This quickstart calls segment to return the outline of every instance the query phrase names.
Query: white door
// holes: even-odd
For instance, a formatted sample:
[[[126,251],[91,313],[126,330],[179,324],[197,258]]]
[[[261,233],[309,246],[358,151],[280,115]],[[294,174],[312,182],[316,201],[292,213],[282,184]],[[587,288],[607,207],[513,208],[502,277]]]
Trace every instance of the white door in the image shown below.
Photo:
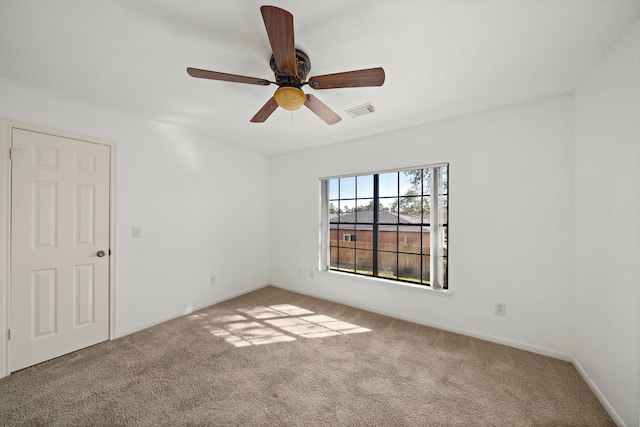
[[[12,372],[73,351],[107,340],[109,336],[109,202],[110,146],[13,128],[12,133],[12,178],[10,366]]]

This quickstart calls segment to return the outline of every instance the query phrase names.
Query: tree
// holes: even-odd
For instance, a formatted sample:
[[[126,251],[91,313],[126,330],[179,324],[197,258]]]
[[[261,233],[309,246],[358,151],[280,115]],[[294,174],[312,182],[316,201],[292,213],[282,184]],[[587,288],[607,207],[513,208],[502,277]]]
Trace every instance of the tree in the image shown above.
[[[416,196],[421,194],[430,192],[431,180],[431,169],[418,169],[414,170],[407,170],[400,173],[407,177],[411,187],[403,196]],[[419,197],[413,197],[411,198],[401,198],[396,207],[400,209],[399,213],[419,214],[420,210],[420,206]],[[448,195],[448,166],[442,169],[442,179],[443,193]],[[428,197],[422,197],[422,209],[425,215],[430,214],[430,201]],[[446,207],[448,204],[448,197],[441,197],[441,203]]]
[[[405,193],[400,195],[399,199],[390,205],[386,206],[379,202],[378,210],[402,214],[415,215],[424,215],[428,216],[430,213],[430,198],[428,195],[430,191],[432,168],[401,171],[399,175],[409,186]],[[370,200],[367,205],[359,205],[352,208],[346,208],[338,209],[331,201],[329,204],[329,212],[332,214],[344,214],[365,211],[372,211],[374,208],[374,201]],[[442,180],[444,194],[448,194],[448,166],[442,169]],[[448,197],[441,197],[441,203],[446,207],[448,204]]]
[[[416,190],[412,188],[406,191],[406,193],[391,205],[391,211],[401,213],[399,214],[420,215],[424,209],[427,214],[429,211],[428,199],[421,196]]]
[[[372,211],[374,208],[374,201],[372,198],[367,205],[361,205],[357,206],[356,211],[360,212],[363,211]],[[379,210],[381,210],[384,208],[383,207],[382,203],[379,203]]]
[[[400,198],[398,202],[394,204],[394,210],[402,214],[419,215],[423,213],[428,216],[430,209],[429,198],[421,196],[423,193],[423,188],[428,188],[430,181],[430,170],[416,169],[414,170],[401,171],[401,175],[409,179],[408,180],[410,187]]]

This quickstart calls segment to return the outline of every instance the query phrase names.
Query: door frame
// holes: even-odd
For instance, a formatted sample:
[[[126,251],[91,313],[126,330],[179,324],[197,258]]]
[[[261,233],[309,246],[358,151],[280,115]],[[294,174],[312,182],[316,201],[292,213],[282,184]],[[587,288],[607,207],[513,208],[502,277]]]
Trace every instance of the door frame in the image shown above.
[[[112,254],[109,259],[109,340],[115,339],[115,321],[116,309],[115,305],[116,239],[116,181],[115,177],[116,167],[116,142],[104,139],[7,119],[0,117],[0,378],[8,376],[11,372],[9,364],[10,347],[9,332],[11,315],[10,311],[11,291],[11,202],[12,176],[10,154],[12,130],[16,128],[31,131],[104,145],[110,146],[109,209],[109,247]]]

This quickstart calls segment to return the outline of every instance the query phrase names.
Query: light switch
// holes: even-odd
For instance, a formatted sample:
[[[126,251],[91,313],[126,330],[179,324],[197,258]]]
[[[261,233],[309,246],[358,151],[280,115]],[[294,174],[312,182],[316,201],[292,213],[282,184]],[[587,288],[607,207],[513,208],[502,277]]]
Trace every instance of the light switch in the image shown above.
[[[139,226],[134,226],[132,229],[132,235],[134,239],[138,238],[142,238],[142,234],[141,227]]]

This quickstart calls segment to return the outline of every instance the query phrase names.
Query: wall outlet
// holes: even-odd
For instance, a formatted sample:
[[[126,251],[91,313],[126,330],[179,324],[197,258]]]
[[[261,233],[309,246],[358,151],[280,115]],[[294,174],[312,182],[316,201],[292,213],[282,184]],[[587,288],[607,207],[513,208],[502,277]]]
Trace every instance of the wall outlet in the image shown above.
[[[309,269],[309,277],[312,278],[314,277],[314,271],[313,269]]]
[[[506,304],[502,303],[496,303],[495,306],[495,314],[498,315],[506,315]]]
[[[209,285],[212,286],[216,285],[216,277],[215,275],[211,275],[209,281]]]
[[[134,239],[141,238],[142,238],[142,234],[141,227],[139,226],[133,226],[132,229],[132,236]]]

